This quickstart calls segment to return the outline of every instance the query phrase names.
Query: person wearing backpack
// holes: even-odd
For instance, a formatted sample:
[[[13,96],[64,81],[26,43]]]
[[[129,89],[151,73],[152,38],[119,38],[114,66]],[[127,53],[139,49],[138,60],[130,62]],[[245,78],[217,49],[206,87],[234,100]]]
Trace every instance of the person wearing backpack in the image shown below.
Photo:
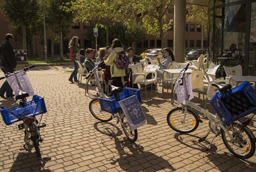
[[[111,51],[106,61],[105,62],[106,65],[110,65],[110,71],[111,77],[113,80],[112,85],[123,88],[123,84],[122,79],[125,75],[126,77],[126,70],[128,66],[129,62],[129,61],[122,47],[122,44],[120,40],[116,38],[112,41],[111,50]]]

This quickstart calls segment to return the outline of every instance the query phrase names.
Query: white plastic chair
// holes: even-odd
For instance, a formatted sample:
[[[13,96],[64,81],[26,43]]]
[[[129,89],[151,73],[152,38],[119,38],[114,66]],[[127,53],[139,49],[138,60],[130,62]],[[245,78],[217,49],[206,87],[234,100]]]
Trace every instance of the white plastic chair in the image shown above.
[[[82,82],[82,76],[86,75],[88,72],[86,68],[84,67],[82,67],[81,63],[78,61],[76,61],[79,67],[79,71],[78,80],[81,84]]]
[[[159,64],[157,60],[155,60],[149,59],[152,66],[153,64],[158,65]]]
[[[236,85],[235,81],[231,80],[230,81],[230,76],[234,75],[241,76],[242,76],[242,66],[240,65],[238,65],[233,67],[223,66],[223,67],[226,74],[226,80],[233,86],[235,86]]]
[[[145,87],[145,96],[147,101],[147,85],[155,83],[157,83],[157,72],[155,71],[149,71],[147,72],[143,71],[143,69],[140,63],[133,65],[129,65],[129,66],[131,69],[133,73],[133,83],[135,84],[139,84],[141,88],[141,85],[144,85]],[[146,76],[150,73],[152,73],[152,78],[150,79],[146,79]]]
[[[199,56],[197,60],[192,62],[194,64],[190,66],[188,67],[194,70],[199,70],[204,68],[204,61],[205,55],[201,54],[200,57]]]
[[[145,66],[144,67],[148,65],[148,61],[145,57],[144,59],[140,60],[141,65]]]

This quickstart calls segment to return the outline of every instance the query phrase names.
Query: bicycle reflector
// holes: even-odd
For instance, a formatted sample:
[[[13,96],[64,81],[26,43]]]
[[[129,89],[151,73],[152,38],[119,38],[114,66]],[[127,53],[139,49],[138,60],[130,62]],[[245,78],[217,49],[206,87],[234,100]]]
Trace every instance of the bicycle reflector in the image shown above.
[[[251,119],[249,119],[247,120],[242,123],[244,127],[245,126],[246,126],[250,123]]]
[[[34,118],[30,118],[24,121],[25,124],[29,124],[33,122],[34,122]]]

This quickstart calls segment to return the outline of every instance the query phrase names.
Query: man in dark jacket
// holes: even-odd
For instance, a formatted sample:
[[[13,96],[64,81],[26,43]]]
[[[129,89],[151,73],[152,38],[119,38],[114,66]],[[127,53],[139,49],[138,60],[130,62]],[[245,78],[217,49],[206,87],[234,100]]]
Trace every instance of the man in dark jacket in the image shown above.
[[[16,64],[15,56],[12,45],[11,44],[14,38],[12,34],[11,33],[7,33],[5,37],[5,41],[0,45],[0,53],[1,61],[0,65],[2,70],[5,74],[9,72],[13,72],[16,68],[17,62]],[[5,92],[7,97],[11,97],[15,95],[12,94],[13,91],[11,87],[10,86],[7,81],[5,81],[0,89],[0,98],[1,96],[4,100],[5,99],[7,98],[4,96]]]

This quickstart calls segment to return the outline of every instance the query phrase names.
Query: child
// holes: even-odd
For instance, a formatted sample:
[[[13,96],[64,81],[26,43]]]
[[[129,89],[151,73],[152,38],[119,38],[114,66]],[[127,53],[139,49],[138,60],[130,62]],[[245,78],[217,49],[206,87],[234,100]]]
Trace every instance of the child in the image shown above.
[[[93,49],[89,48],[87,48],[86,51],[86,58],[84,62],[84,66],[85,66],[88,72],[92,70],[95,66],[95,64],[92,60],[93,56],[94,58],[94,53]]]

